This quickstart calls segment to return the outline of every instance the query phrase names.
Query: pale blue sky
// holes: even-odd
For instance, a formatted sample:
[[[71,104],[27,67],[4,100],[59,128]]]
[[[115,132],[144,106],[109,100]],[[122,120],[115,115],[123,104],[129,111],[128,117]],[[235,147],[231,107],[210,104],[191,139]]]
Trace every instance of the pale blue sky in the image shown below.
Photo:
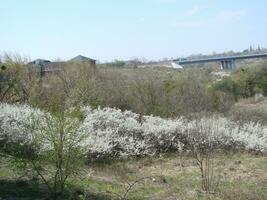
[[[167,57],[187,56],[191,54],[200,53],[204,54],[232,50],[238,51],[246,48],[250,45],[267,47],[267,0],[261,0],[0,0],[0,25],[1,29],[0,46],[0,52],[17,52],[32,59],[40,58],[53,59],[60,58],[64,60],[82,54],[103,61],[114,59],[130,59],[135,57],[153,59],[160,59]]]

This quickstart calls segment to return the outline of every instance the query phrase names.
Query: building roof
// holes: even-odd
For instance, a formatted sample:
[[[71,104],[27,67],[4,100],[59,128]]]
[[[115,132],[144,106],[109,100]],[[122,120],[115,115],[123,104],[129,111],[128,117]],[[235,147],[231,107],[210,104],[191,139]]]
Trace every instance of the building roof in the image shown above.
[[[28,64],[33,65],[43,65],[49,63],[51,63],[51,61],[42,59],[37,59],[33,61],[28,63]]]
[[[72,61],[81,62],[88,61],[97,61],[95,60],[90,58],[80,55],[77,56],[69,60]]]

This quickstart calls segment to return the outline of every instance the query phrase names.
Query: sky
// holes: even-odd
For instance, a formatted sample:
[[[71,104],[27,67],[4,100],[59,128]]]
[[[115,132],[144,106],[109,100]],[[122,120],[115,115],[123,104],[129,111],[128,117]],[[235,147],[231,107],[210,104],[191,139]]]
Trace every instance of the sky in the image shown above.
[[[118,59],[126,60],[136,58],[143,58],[157,60],[165,58],[174,58],[196,54],[207,54],[232,50],[239,51],[246,49],[249,45],[267,47],[267,0],[261,0],[134,0],[7,0],[0,0],[0,54],[6,53],[16,53],[34,60],[38,58],[53,60],[58,59],[67,60],[79,54],[93,58],[103,62]]]

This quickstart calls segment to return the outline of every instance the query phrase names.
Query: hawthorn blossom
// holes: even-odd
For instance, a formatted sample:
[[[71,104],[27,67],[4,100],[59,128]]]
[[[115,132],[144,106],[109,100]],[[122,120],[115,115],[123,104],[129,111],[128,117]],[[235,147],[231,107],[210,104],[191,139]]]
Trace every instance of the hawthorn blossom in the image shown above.
[[[189,120],[182,117],[175,119],[165,119],[153,116],[141,116],[130,111],[122,111],[118,109],[110,108],[103,108],[91,109],[89,106],[82,109],[85,117],[83,121],[79,122],[75,119],[71,118],[66,118],[64,132],[67,133],[69,141],[75,141],[76,146],[81,146],[83,150],[89,154],[100,155],[107,155],[120,157],[124,157],[148,155],[153,155],[164,152],[173,151],[181,151],[192,145],[196,147],[207,148],[207,150],[228,148],[226,147],[232,147],[258,151],[267,153],[267,128],[259,123],[249,122],[242,124],[233,121],[227,118],[218,116],[204,117],[193,120]],[[0,104],[0,142],[26,144],[30,144],[37,139],[43,149],[49,149],[51,145],[50,140],[45,132],[49,127],[57,128],[58,121],[49,114],[38,109],[25,105],[18,105]]]

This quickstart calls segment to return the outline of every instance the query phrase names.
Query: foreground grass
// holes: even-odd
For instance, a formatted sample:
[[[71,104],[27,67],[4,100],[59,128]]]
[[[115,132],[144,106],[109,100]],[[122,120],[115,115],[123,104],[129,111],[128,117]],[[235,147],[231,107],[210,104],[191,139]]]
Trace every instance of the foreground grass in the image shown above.
[[[214,162],[214,177],[218,177],[214,183],[218,186],[213,193],[207,194],[200,189],[201,182],[199,170],[194,159],[187,157],[179,157],[174,155],[170,155],[158,158],[147,158],[143,159],[117,162],[106,164],[100,164],[88,167],[86,165],[81,171],[81,176],[69,180],[67,187],[67,193],[65,199],[100,199],[107,200],[118,199],[118,195],[123,195],[128,185],[133,183],[137,180],[141,179],[130,191],[126,198],[133,200],[150,199],[156,200],[163,199],[171,200],[196,199],[201,199],[205,200],[209,199],[224,200],[222,199],[239,200],[247,199],[256,200],[260,200],[267,199],[267,157],[259,155],[245,154],[237,154],[231,155],[216,155]],[[45,199],[47,192],[44,186],[37,180],[20,179],[2,162],[0,170],[0,198],[5,199]]]

